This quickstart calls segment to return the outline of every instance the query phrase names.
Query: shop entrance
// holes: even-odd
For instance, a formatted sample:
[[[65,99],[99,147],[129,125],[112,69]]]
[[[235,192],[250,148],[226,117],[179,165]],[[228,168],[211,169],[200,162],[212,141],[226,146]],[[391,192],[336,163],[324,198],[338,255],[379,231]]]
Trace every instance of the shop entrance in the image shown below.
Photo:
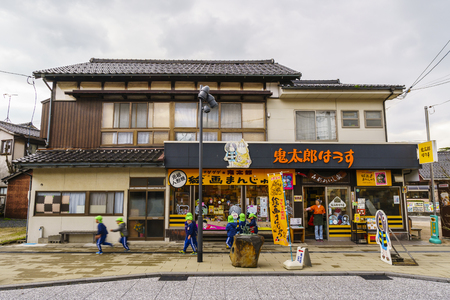
[[[324,217],[324,224],[323,235],[324,239],[331,239],[342,238],[346,239],[350,238],[350,222],[351,210],[349,192],[349,187],[344,187],[330,186],[326,187],[320,186],[316,186],[312,187],[304,187],[304,209],[315,204],[315,199],[321,199],[326,209],[326,217]],[[313,223],[309,222],[313,213],[305,210],[305,238],[310,239],[315,239],[314,229],[314,225],[308,225]]]
[[[134,191],[129,193],[129,201],[128,226],[130,237],[134,239],[157,240],[164,240],[164,207],[165,191]]]

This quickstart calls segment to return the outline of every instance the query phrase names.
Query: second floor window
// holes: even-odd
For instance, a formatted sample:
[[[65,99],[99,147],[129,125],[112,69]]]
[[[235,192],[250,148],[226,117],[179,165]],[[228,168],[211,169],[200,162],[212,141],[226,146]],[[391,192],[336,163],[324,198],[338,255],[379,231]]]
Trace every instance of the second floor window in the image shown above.
[[[383,127],[382,122],[382,112],[380,111],[365,111],[365,127]]]
[[[315,141],[336,140],[336,111],[296,111],[296,140]]]
[[[355,128],[359,127],[359,112],[357,111],[342,111],[342,127]]]
[[[164,141],[172,140],[183,141],[198,141],[199,122],[198,117],[198,102],[182,102],[168,103],[156,102],[154,103],[103,103],[102,116],[102,145],[107,146],[119,145],[124,146],[132,146],[163,145]],[[265,141],[265,103],[227,103],[221,102],[218,107],[203,115],[204,141],[227,141],[244,139],[250,141]]]
[[[12,140],[2,140],[1,143],[0,154],[3,155],[11,155],[11,148]]]

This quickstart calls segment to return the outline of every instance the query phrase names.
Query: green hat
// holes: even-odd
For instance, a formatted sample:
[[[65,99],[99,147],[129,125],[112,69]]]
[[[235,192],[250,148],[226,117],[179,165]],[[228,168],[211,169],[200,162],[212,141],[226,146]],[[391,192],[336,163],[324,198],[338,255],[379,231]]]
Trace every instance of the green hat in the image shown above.
[[[115,220],[118,221],[123,222],[123,218],[121,217],[119,217]]]
[[[246,219],[246,217],[244,213],[242,213],[239,215],[240,221],[245,221]]]
[[[191,220],[192,222],[193,218],[192,216],[188,216],[187,215],[186,220]]]
[[[249,215],[250,220],[252,217],[256,218],[256,215],[252,213]]]
[[[100,215],[99,215],[94,218],[100,222],[98,223],[102,223],[102,216]]]
[[[192,217],[193,216],[192,213],[188,212],[185,217],[186,221],[188,218],[188,217]]]
[[[228,221],[229,223],[234,222],[234,219],[232,215],[229,215],[228,217]]]

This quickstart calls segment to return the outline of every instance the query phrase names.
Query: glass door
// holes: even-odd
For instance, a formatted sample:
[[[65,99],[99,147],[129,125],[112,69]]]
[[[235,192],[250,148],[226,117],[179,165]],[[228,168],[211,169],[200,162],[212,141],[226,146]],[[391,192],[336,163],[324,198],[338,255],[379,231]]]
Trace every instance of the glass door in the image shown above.
[[[164,191],[135,191],[130,192],[129,201],[128,225],[129,235],[130,238],[138,239],[163,240],[164,238]]]
[[[314,202],[318,199],[322,200],[323,205],[325,206],[325,187],[317,186],[312,187],[304,187],[304,193],[303,191],[304,199],[304,213],[305,239],[315,239],[315,234],[314,232],[315,228],[313,224],[313,213],[310,211],[306,211],[306,208],[310,207],[316,203]],[[324,222],[323,231],[323,236],[325,240],[327,237],[327,222]]]
[[[348,187],[336,187],[326,187],[327,203],[327,217],[329,229],[328,231],[329,235],[328,234],[329,238],[350,238],[351,234],[351,229],[350,225],[351,217],[351,207],[350,202],[349,191]]]

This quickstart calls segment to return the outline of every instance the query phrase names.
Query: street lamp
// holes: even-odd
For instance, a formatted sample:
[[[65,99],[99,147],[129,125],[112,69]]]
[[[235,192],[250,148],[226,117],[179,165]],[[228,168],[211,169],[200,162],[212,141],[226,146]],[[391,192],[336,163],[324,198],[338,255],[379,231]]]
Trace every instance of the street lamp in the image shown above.
[[[197,223],[198,227],[198,237],[197,262],[203,262],[203,208],[202,185],[202,173],[203,151],[203,112],[208,113],[210,112],[210,110],[218,105],[213,96],[209,94],[210,90],[209,86],[200,86],[200,91],[198,95],[199,103],[199,178],[199,188],[198,219]]]

